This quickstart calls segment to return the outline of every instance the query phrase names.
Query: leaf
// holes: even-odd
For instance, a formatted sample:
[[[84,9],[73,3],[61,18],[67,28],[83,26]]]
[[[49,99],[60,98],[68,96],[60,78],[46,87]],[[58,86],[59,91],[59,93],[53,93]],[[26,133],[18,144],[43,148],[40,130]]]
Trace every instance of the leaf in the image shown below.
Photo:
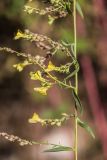
[[[74,150],[70,147],[62,146],[54,146],[53,148],[43,151],[46,152],[55,152],[68,151],[72,151]]]
[[[72,90],[72,94],[76,104],[75,106],[77,110],[79,109],[81,114],[82,114],[83,108],[83,107],[79,98],[74,89]]]
[[[80,4],[78,3],[80,2],[76,2],[76,7],[78,12],[83,19],[84,17]]]
[[[86,129],[87,133],[88,131],[90,135],[94,138],[95,138],[95,136],[92,130],[88,125],[87,123],[82,121],[78,118],[77,119],[78,125],[85,129]]]

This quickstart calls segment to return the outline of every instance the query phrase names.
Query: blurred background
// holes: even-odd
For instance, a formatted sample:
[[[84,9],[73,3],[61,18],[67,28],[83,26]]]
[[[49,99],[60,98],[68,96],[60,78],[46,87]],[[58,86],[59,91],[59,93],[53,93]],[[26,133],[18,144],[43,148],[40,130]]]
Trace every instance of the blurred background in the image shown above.
[[[107,160],[107,0],[80,0],[84,15],[84,20],[77,14],[78,50],[78,60],[80,64],[79,81],[79,95],[82,101],[84,108],[84,112],[82,119],[87,122],[92,127],[96,137],[94,141],[88,133],[79,127],[78,140],[78,152],[79,160]],[[35,112],[39,113],[42,117],[49,118],[59,118],[62,112],[71,112],[74,104],[71,94],[69,91],[61,89],[56,86],[49,91],[46,97],[34,92],[33,89],[36,85],[29,77],[28,73],[33,68],[28,67],[21,73],[17,72],[12,66],[16,63],[20,62],[22,59],[14,55],[6,54],[0,54],[0,126],[0,132],[5,132],[16,135],[22,138],[39,141],[48,141],[52,143],[60,143],[69,146],[73,146],[73,139],[74,135],[73,130],[73,122],[71,121],[66,122],[62,127],[42,127],[38,124],[29,124],[28,120],[32,115]],[[14,41],[13,38],[17,31],[18,30],[28,29],[33,32],[49,36],[53,39],[58,41],[61,40],[67,41],[73,43],[73,25],[72,16],[57,20],[51,27],[47,22],[47,17],[35,15],[28,15],[23,12],[23,7],[26,2],[25,0],[0,0],[0,46],[4,46],[9,47],[15,50],[21,51],[35,55],[38,51],[35,46],[22,40]],[[0,160],[60,160],[69,160],[73,159],[72,153],[61,152],[57,153],[43,153],[45,146],[31,146],[21,147],[16,144],[11,143],[1,138],[0,141]],[[58,64],[64,62],[64,56],[59,55],[56,60]],[[35,0],[34,4],[42,6],[44,4],[39,0]]]

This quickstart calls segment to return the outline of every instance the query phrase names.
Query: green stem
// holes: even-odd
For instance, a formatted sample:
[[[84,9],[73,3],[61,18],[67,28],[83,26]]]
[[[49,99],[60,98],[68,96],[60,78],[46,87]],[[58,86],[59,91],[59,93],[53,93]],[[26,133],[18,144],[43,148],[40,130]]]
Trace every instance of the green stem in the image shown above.
[[[77,139],[78,135],[78,130],[77,126],[78,128],[77,123],[77,111],[75,109],[75,139],[74,146],[75,150],[74,155],[74,160],[77,160],[78,158],[78,154],[77,156],[78,152],[78,137]]]
[[[77,39],[76,24],[76,0],[74,0],[73,5],[73,14],[74,28],[74,54],[76,60],[77,58]],[[77,154],[78,156],[78,134],[77,119],[77,111],[75,108],[75,139],[74,146],[75,150],[74,155],[74,160],[77,160],[78,158]],[[78,93],[78,73],[76,73],[75,76],[75,91],[77,95]]]

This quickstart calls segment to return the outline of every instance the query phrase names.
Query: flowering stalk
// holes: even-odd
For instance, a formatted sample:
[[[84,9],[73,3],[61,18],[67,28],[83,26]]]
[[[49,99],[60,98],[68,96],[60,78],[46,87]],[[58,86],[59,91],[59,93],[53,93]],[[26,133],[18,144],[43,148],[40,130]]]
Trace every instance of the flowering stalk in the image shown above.
[[[30,14],[34,12],[38,14],[42,14],[43,15],[48,14],[48,19],[51,15],[51,23],[56,18],[55,16],[57,15],[57,18],[65,17],[65,12],[67,16],[68,15],[72,13],[71,11],[72,1],[73,3],[73,11],[74,33],[74,44],[67,44],[64,42],[60,43],[55,41],[48,37],[43,35],[33,33],[28,30],[23,31],[22,33],[19,29],[14,39],[16,40],[21,39],[23,39],[29,41],[34,44],[38,48],[46,53],[46,55],[44,56],[37,55],[33,56],[29,54],[18,52],[6,47],[0,47],[0,52],[7,52],[11,54],[15,54],[18,56],[22,56],[25,60],[21,63],[19,63],[12,66],[21,72],[25,67],[29,65],[33,65],[38,66],[38,70],[29,73],[31,80],[39,81],[39,86],[33,89],[43,95],[46,95],[49,89],[55,85],[59,85],[62,89],[62,87],[66,89],[71,89],[73,98],[74,98],[75,104],[74,109],[74,113],[69,115],[65,113],[63,113],[61,118],[59,119],[44,119],[42,118],[36,113],[33,114],[32,118],[29,119],[29,123],[39,123],[43,126],[47,125],[56,126],[60,127],[64,122],[72,118],[74,119],[75,124],[75,128],[74,132],[75,135],[74,140],[74,144],[73,148],[55,144],[45,143],[31,142],[12,135],[8,135],[7,133],[0,133],[0,137],[1,136],[8,140],[13,142],[15,141],[19,143],[19,145],[25,145],[40,144],[51,145],[50,149],[46,150],[46,152],[74,151],[74,160],[78,159],[77,153],[78,155],[78,138],[77,140],[78,133],[78,129],[77,127],[78,125],[83,128],[87,130],[94,139],[94,135],[90,127],[78,117],[78,112],[82,113],[82,105],[80,100],[78,96],[78,77],[79,65],[77,59],[77,43],[76,22],[76,9],[83,18],[82,10],[77,0],[56,0],[49,0],[51,7],[41,11],[40,9],[34,8],[27,6],[25,6],[25,11]],[[65,53],[66,56],[70,58],[70,61],[63,64],[59,66],[55,66],[51,61],[53,57],[56,53]],[[72,77],[75,82],[75,86],[70,83],[71,79]],[[63,74],[65,78],[61,77],[59,78],[58,74]],[[70,45],[72,49],[72,53],[69,49],[69,45]],[[53,15],[53,19],[52,20],[52,15]],[[59,11],[59,7],[61,7],[60,9]],[[55,11],[54,16],[53,14]],[[31,3],[32,0],[30,0]]]

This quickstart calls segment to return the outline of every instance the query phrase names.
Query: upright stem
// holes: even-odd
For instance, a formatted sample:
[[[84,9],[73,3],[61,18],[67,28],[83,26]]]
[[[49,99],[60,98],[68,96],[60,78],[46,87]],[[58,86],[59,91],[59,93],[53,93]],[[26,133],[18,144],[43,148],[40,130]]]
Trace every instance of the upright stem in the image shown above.
[[[78,158],[78,137],[77,139],[78,134],[77,121],[77,111],[75,109],[75,137],[74,150],[75,148],[74,155],[74,160],[77,160]]]
[[[74,55],[76,59],[77,57],[77,34],[76,27],[77,29],[76,24],[76,0],[74,0],[74,1],[73,5],[74,3],[73,8],[74,12],[73,10],[74,24]],[[77,95],[78,93],[78,73],[76,73],[75,76],[75,91]]]
[[[77,39],[76,24],[76,0],[74,0],[73,3],[73,15],[74,29],[74,55],[76,59],[77,57]],[[77,153],[78,155],[78,135],[77,120],[77,111],[75,108],[75,139],[74,146],[75,150],[74,155],[74,160],[77,160],[78,158]],[[76,73],[75,76],[75,91],[77,95],[78,93],[78,73]]]

